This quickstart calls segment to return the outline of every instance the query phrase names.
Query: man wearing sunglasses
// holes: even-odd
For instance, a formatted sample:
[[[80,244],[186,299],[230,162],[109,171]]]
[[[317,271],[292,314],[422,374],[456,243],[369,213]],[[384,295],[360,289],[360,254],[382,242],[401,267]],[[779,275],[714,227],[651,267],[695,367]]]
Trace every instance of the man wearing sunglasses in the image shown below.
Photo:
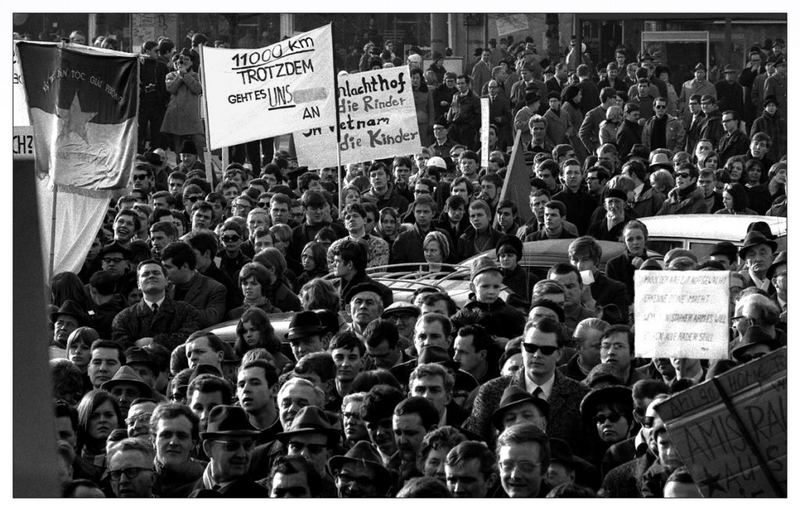
[[[703,190],[698,188],[697,183],[699,176],[699,172],[696,166],[690,163],[684,163],[674,173],[676,186],[669,192],[662,206],[656,215],[677,214],[694,214],[709,213],[709,205],[705,200]]]
[[[556,365],[561,356],[561,348],[564,342],[561,326],[557,321],[548,318],[526,323],[522,345],[523,368],[513,375],[494,379],[480,386],[475,399],[471,416],[464,423],[463,428],[485,438],[491,438],[492,416],[499,406],[503,391],[510,385],[516,385],[523,388],[530,394],[547,401],[550,408],[548,434],[563,439],[569,443],[576,455],[586,457],[591,451],[592,436],[583,423],[579,412],[581,399],[588,391],[586,386],[556,371]]]
[[[235,406],[219,405],[212,410],[208,420],[207,431],[200,434],[203,449],[210,461],[202,475],[195,485],[190,497],[203,496],[257,498],[269,497],[269,493],[265,488],[255,483],[248,472],[255,444],[255,438],[259,432],[252,426],[244,409]]]
[[[673,153],[684,149],[685,144],[685,138],[686,134],[682,123],[679,119],[668,114],[667,111],[668,99],[664,97],[659,97],[655,99],[653,106],[655,115],[649,118],[645,123],[642,134],[642,143],[648,147],[653,149],[658,148],[667,148]]]

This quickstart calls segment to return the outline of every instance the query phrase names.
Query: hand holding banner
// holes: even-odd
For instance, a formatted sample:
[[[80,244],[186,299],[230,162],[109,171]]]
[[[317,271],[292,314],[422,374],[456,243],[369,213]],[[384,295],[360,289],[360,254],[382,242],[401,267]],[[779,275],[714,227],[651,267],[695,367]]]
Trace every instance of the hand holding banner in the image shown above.
[[[260,49],[231,49],[202,47],[201,51],[203,94],[207,111],[208,147],[213,149],[332,124],[335,118],[335,101],[332,89],[334,83],[331,26],[327,25]]]

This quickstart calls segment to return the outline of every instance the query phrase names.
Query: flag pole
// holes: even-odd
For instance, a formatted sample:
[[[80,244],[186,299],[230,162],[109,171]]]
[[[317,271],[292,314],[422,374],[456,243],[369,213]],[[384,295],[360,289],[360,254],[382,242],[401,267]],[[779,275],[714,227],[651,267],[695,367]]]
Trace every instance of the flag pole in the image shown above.
[[[54,273],[55,243],[56,220],[57,208],[57,196],[58,186],[54,179],[53,182],[53,196],[51,218],[50,247],[48,270],[47,278],[47,282],[50,282]]]
[[[335,126],[337,143],[336,144],[337,166],[338,192],[338,202],[340,215],[340,219],[344,207],[343,198],[344,178],[341,161],[341,136],[339,119],[338,94],[338,73],[333,73],[333,88],[335,103]],[[331,22],[331,35],[333,32],[333,22]]]

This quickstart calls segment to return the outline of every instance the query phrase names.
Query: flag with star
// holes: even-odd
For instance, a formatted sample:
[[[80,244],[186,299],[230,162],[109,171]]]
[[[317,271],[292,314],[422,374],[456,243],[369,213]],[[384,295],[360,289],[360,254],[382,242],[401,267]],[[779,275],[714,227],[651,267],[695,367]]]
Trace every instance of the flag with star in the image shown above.
[[[50,43],[18,42],[17,46],[34,139],[34,149],[38,171],[49,173],[55,183],[88,189],[103,190],[122,188],[127,185],[136,150],[138,98],[138,57],[131,54],[81,46]]]

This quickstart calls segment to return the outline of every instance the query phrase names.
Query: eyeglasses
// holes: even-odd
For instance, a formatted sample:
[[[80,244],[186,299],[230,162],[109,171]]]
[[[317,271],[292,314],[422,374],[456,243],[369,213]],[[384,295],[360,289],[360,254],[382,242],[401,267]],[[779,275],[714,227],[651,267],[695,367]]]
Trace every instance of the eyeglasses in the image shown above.
[[[230,236],[222,236],[221,238],[222,242],[227,243],[234,243],[240,240],[240,236],[236,235],[232,235]]]
[[[596,423],[601,424],[605,423],[607,421],[615,422],[619,421],[622,417],[621,415],[615,412],[612,412],[608,414],[598,414],[594,419]]]
[[[654,108],[657,109],[661,110],[662,109],[666,109],[666,105],[654,105]]]
[[[309,453],[316,455],[321,453],[328,446],[324,444],[303,443],[298,441],[288,441],[288,447],[292,450],[298,452],[302,451],[304,448],[308,448]]]
[[[135,174],[131,176],[134,181],[140,180],[144,180],[147,179],[148,175],[147,174],[143,174],[137,175]]]
[[[682,178],[687,179],[691,177],[691,175],[690,173],[682,172],[678,172],[680,173],[676,173],[675,175],[676,179],[678,177]]]
[[[429,190],[423,189],[415,189],[414,192],[416,194],[429,194],[430,192]]]
[[[133,479],[137,477],[142,471],[148,471],[152,472],[154,468],[142,467],[131,467],[121,470],[113,470],[109,471],[109,475],[110,479],[114,481],[118,481],[121,477],[124,474],[127,479]]]
[[[102,262],[108,264],[117,264],[125,260],[124,258],[116,258],[106,257],[102,259]]]
[[[220,444],[224,447],[226,451],[231,452],[235,452],[242,448],[246,451],[250,450],[254,447],[255,443],[253,439],[248,439],[244,440],[216,440],[216,442]]]
[[[267,208],[269,204],[270,203],[264,202],[260,202],[256,205],[260,208]]]
[[[540,350],[542,354],[546,356],[552,355],[559,348],[556,346],[544,346],[531,343],[521,343],[526,352],[533,354]]]

